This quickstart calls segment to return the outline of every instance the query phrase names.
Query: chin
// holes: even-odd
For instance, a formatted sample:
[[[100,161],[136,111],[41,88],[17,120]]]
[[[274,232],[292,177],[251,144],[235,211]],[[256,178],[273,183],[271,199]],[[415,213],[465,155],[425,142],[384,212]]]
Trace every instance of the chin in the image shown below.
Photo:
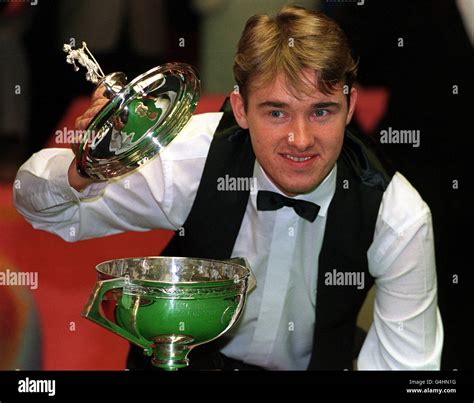
[[[284,187],[280,187],[280,189],[285,193],[289,195],[294,196],[301,194],[309,193],[314,190],[317,186],[317,184],[305,184],[298,185],[292,184]]]

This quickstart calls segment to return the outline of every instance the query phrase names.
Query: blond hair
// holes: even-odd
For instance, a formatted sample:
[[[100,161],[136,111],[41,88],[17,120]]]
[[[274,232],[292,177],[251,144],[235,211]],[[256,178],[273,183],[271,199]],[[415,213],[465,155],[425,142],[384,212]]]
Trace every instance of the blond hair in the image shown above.
[[[248,93],[251,89],[257,86],[264,86],[272,82],[278,73],[284,73],[288,83],[296,95],[299,91],[308,94],[315,88],[310,88],[301,77],[301,70],[309,68],[314,70],[317,79],[318,89],[326,95],[335,91],[337,85],[342,82],[350,88],[356,77],[357,65],[353,59],[346,35],[334,20],[321,13],[294,6],[284,6],[274,18],[267,15],[255,15],[248,20],[238,44],[238,48],[234,60],[234,76],[240,92],[246,102]]]

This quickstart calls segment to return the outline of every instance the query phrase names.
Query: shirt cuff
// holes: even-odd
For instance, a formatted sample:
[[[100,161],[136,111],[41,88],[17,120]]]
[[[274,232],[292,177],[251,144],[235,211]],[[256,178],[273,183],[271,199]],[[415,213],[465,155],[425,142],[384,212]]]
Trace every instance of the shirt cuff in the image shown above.
[[[49,179],[50,190],[57,204],[59,204],[93,198],[99,196],[104,190],[107,185],[107,182],[95,182],[88,186],[80,192],[70,186],[68,178],[68,173],[69,167],[74,157],[70,155],[62,155],[52,159],[50,172],[51,176],[47,179]]]

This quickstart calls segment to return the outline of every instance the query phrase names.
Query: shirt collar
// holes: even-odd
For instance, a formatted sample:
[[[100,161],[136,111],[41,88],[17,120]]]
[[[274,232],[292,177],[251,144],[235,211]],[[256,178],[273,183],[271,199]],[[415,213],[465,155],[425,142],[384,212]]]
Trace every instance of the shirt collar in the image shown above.
[[[295,196],[295,199],[299,199],[309,201],[315,203],[321,207],[317,215],[320,216],[325,217],[336,188],[337,165],[336,164],[330,172],[316,189],[309,193]],[[257,190],[266,190],[275,192],[284,195],[276,186],[267,175],[257,160],[256,159],[254,170],[254,178],[256,178],[256,186]],[[256,196],[257,192],[251,192],[252,203],[256,206]]]

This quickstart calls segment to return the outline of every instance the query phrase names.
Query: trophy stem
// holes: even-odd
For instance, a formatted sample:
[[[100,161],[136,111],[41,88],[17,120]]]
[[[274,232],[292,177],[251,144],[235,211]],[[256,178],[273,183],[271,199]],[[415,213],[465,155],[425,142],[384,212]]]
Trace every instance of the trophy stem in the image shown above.
[[[167,335],[163,336],[159,336],[154,339],[155,345],[153,352],[152,364],[156,367],[169,371],[175,371],[181,368],[187,367],[189,363],[187,356],[191,350],[190,346],[194,339],[192,337],[185,335]]]
[[[124,87],[127,83],[127,78],[125,74],[121,72],[116,72],[109,74],[101,79],[96,85],[98,87],[103,84],[105,88],[104,96],[110,99],[119,93]]]

